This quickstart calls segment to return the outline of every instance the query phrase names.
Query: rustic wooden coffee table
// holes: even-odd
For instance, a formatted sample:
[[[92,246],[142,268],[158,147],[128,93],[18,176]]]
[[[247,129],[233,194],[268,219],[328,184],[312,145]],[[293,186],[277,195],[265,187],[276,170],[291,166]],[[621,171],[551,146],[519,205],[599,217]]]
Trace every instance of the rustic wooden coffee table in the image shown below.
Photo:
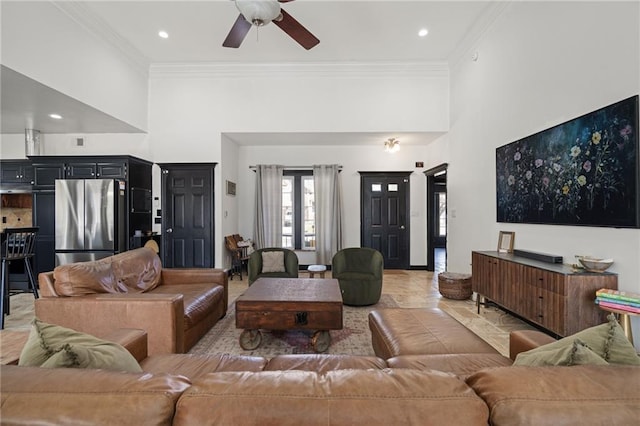
[[[316,330],[312,337],[312,344],[315,352],[324,352],[329,348],[331,337],[328,330],[343,329],[343,302],[337,279],[281,278],[258,278],[236,301],[236,328],[245,328],[239,339],[240,346],[246,350],[256,349],[262,341],[260,329],[275,330]]]

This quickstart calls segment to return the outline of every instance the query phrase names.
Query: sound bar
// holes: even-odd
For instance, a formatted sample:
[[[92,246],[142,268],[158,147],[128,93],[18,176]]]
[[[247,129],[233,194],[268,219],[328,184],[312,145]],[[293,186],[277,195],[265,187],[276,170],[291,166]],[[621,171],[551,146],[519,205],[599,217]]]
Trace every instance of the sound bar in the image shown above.
[[[523,257],[548,263],[563,263],[563,257],[561,256],[544,253],[514,249],[513,253],[514,255]]]

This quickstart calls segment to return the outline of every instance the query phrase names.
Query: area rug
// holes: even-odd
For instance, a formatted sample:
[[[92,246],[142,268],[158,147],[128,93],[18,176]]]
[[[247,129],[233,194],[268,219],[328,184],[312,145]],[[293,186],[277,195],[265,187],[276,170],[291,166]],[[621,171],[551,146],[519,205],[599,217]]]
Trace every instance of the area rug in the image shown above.
[[[282,354],[300,354],[315,353],[311,343],[312,331],[301,330],[281,331],[262,330],[262,344],[254,350],[243,350],[239,344],[239,336],[243,330],[235,328],[235,303],[232,303],[229,308],[225,317],[216,324],[188,353],[195,354],[218,354],[222,353],[270,357]],[[362,307],[343,306],[343,330],[330,330],[331,338],[331,344],[325,353],[332,354],[367,355],[375,356],[371,343],[371,335],[368,325],[368,313],[375,309],[397,307],[398,305],[391,295],[383,294],[379,302],[374,305]]]

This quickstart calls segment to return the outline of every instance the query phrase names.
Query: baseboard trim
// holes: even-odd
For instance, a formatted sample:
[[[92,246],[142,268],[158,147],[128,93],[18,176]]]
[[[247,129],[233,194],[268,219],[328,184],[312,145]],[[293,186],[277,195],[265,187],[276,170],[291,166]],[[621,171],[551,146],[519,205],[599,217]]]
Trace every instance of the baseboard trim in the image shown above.
[[[421,270],[425,271],[434,270],[428,268],[428,265],[410,265],[409,268],[409,270]]]

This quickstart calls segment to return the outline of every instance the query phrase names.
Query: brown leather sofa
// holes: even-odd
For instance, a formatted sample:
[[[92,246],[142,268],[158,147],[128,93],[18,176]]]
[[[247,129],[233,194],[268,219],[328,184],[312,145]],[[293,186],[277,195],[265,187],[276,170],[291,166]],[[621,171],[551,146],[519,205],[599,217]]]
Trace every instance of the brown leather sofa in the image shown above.
[[[451,374],[403,369],[388,369],[385,361],[377,357],[328,355],[281,355],[268,360],[262,357],[219,354],[211,355],[163,354],[147,356],[143,349],[147,334],[140,330],[125,330],[111,336],[130,351],[140,363],[144,373],[128,373],[102,370],[50,369],[9,365],[0,366],[0,396],[2,408],[2,424],[76,424],[165,425],[275,425],[300,424],[319,425],[336,424],[441,424],[486,425],[489,412],[486,404],[462,381]]]
[[[484,366],[485,361],[476,362],[474,367],[461,367],[463,361],[494,354],[483,349],[473,338],[468,347],[456,346],[462,350],[477,348],[476,353],[448,354],[439,352],[451,343],[447,335],[465,339],[457,323],[448,323],[443,315],[444,325],[428,324],[433,334],[426,342],[440,341],[432,346],[435,353],[404,355],[400,353],[386,360],[378,357],[327,355],[280,355],[269,360],[255,356],[162,354],[146,357],[141,340],[146,333],[131,331],[124,344],[139,361],[144,373],[125,373],[94,370],[55,369],[9,366],[1,366],[0,394],[3,424],[76,423],[80,424],[243,425],[376,425],[399,424],[434,425],[541,425],[606,424],[635,425],[640,414],[640,366],[519,367],[511,366]],[[534,332],[512,333],[512,353],[534,347],[550,339]],[[455,367],[462,375],[434,369],[435,365]],[[442,362],[447,355],[464,355],[454,361]],[[397,329],[399,341],[409,338]]]
[[[221,269],[163,269],[156,252],[148,248],[140,248],[95,261],[58,266],[54,271],[39,274],[40,298],[35,301],[35,314],[40,320],[95,335],[101,336],[120,328],[137,328],[147,330],[150,354],[186,352],[226,314],[228,302],[227,274]]]
[[[425,371],[437,370],[451,373],[463,380],[485,403],[489,409],[489,425],[541,425],[606,424],[627,425],[636,424],[640,416],[640,367],[621,365],[589,365],[549,367],[510,366],[520,353],[554,341],[552,337],[538,331],[527,330],[510,332],[510,358],[505,357],[449,315],[439,309],[417,308],[413,309],[393,308],[373,311],[368,315],[374,353],[386,360],[389,367]]]
[[[409,308],[376,309],[369,314],[369,325],[372,336],[372,344],[376,355],[386,360],[390,367],[399,368],[433,369],[452,373],[464,378],[485,367],[511,366],[512,360],[501,355],[497,350],[446,313],[439,309]]]

